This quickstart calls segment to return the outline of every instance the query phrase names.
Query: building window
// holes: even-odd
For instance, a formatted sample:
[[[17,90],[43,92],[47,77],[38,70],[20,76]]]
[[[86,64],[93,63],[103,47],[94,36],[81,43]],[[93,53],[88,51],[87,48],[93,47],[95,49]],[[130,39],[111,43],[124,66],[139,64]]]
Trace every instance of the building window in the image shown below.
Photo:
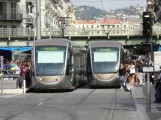
[[[4,3],[0,2],[0,15],[4,14],[3,13],[3,4]]]
[[[0,25],[0,35],[4,37],[7,37],[8,36],[7,25]]]
[[[11,28],[11,36],[16,36],[17,35],[17,31],[16,27],[17,29],[16,25],[12,25]]]
[[[7,15],[5,14],[7,13],[6,8],[7,7],[6,4],[7,6],[6,2],[0,2],[0,15],[3,15],[1,16],[0,17],[1,18],[5,19],[4,18],[6,19]]]
[[[126,25],[123,26],[126,27]]]
[[[34,7],[30,6],[30,13],[33,13],[33,8]]]
[[[16,3],[11,3],[11,19],[16,19]]]

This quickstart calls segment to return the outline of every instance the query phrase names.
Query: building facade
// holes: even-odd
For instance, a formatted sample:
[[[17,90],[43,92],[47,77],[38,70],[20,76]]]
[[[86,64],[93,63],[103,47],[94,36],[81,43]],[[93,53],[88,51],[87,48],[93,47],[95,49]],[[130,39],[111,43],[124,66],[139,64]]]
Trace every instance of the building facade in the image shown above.
[[[9,30],[8,28],[12,28],[10,29],[10,34],[9,34],[10,36],[14,36],[16,31],[15,32],[15,28],[21,27],[21,24],[23,20],[23,15],[21,9],[21,7],[19,3],[20,3],[20,0],[7,0],[3,1],[5,0],[0,0],[0,36],[8,36],[8,32]]]
[[[33,32],[32,27],[33,29],[36,25],[36,0],[0,0],[0,37],[6,37],[4,36],[11,38],[9,37],[20,36],[20,37],[27,36],[32,36],[33,34]],[[70,15],[70,13],[69,9],[71,5],[71,4],[70,0],[41,0],[41,30],[43,35],[46,30],[46,28],[58,29],[59,26],[58,25],[56,21],[57,18],[60,17],[65,17]]]
[[[92,20],[77,20],[75,25],[74,25],[76,30],[74,31],[80,31],[78,30],[82,31],[77,33],[79,34],[92,36],[100,36],[104,35],[113,36],[130,35],[134,34],[134,26],[132,22],[128,21],[123,21],[116,19],[111,19],[109,20],[98,20],[100,21]]]

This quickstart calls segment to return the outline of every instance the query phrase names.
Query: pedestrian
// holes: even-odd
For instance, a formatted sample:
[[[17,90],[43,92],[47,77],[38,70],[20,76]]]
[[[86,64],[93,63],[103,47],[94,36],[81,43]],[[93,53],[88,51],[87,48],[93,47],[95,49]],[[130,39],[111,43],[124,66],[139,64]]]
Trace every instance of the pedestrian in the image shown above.
[[[123,89],[123,86],[125,74],[125,70],[126,70],[123,64],[121,64],[119,70],[120,82],[120,89]]]

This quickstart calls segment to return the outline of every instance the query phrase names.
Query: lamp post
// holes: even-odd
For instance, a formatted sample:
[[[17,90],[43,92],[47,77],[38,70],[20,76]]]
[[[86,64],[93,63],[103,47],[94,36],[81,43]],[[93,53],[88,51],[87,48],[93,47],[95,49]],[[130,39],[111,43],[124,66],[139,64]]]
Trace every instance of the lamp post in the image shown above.
[[[114,26],[115,25],[111,25],[105,24],[106,25],[102,25],[107,36],[108,39],[109,37],[110,32],[111,34],[112,29]],[[105,27],[106,26],[111,28],[108,30],[108,32],[106,32]]]
[[[59,17],[55,20],[57,20],[58,27],[62,30],[62,37],[64,37],[64,31],[67,26],[69,26],[69,23],[67,23],[68,21],[71,17]]]

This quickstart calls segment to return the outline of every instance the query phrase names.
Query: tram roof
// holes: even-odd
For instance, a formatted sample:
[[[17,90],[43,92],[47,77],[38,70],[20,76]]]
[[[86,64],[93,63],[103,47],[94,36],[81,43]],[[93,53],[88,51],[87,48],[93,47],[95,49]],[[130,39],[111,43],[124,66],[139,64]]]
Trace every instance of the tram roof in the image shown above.
[[[117,41],[113,41],[101,40],[102,41],[98,40],[100,41],[91,41],[90,40],[89,45],[91,45],[91,47],[120,47],[123,45],[121,43]]]
[[[66,46],[68,44],[69,40],[64,38],[54,38],[50,39],[44,39],[36,40],[35,42],[35,46],[40,46],[47,45],[45,46],[50,45],[57,45]]]

